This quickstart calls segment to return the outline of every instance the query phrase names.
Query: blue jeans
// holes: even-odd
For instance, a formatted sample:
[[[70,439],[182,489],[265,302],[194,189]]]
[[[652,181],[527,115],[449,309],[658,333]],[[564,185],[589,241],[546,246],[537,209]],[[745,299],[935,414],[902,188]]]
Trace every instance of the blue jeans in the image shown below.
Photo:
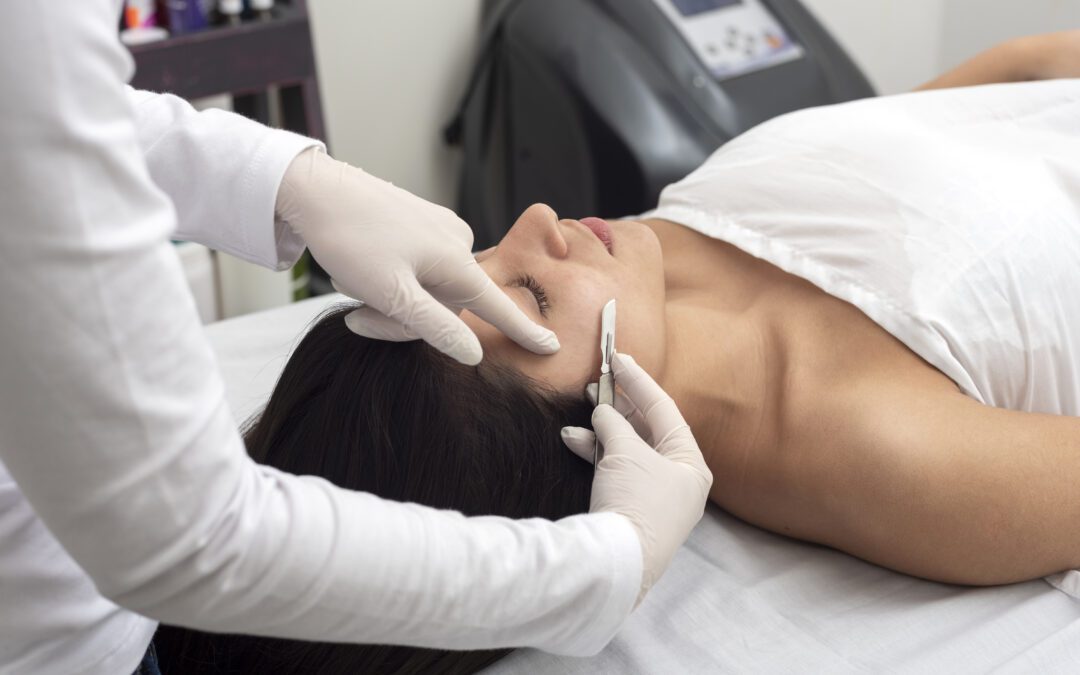
[[[140,664],[133,675],[161,675],[155,647],[152,641],[148,647]]]

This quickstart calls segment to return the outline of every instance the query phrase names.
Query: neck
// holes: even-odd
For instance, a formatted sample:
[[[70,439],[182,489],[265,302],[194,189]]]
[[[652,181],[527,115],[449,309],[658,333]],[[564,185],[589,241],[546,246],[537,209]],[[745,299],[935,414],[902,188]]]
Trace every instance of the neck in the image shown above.
[[[655,231],[663,249],[666,296],[666,359],[657,379],[678,405],[706,456],[724,452],[747,452],[777,441],[780,391],[783,384],[784,353],[774,301],[770,299],[771,277],[782,272],[726,243],[705,236],[674,223],[653,219],[644,222]]]
[[[775,430],[767,422],[772,408],[769,404],[770,371],[777,366],[770,358],[773,353],[766,323],[755,319],[749,311],[735,313],[708,307],[694,302],[692,297],[670,298],[667,304],[667,358],[660,384],[673,398],[693,431],[698,442],[706,456],[719,452],[744,452],[759,444],[769,442],[767,437]]]

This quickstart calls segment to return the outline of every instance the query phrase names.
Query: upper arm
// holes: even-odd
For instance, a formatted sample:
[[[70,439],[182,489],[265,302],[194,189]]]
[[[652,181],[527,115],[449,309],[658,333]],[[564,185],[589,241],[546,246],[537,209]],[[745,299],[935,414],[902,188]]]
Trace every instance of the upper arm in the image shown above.
[[[1000,44],[980,53],[934,79],[918,87],[914,91],[963,87],[997,83],[1022,81],[1034,79],[1032,71],[1031,52],[1022,41],[1014,40]]]
[[[985,406],[957,392],[928,390],[923,387],[878,385],[873,394],[852,405],[851,440],[828,464],[832,493],[824,498],[835,526],[827,543],[882,565],[919,576],[956,583],[995,584],[1034,578],[1080,565],[1080,419],[1012,411]]]

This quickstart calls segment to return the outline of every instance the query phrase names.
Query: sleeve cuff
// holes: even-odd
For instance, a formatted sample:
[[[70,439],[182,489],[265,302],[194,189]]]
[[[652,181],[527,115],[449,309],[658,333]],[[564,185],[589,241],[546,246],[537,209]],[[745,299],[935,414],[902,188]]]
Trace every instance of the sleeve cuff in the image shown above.
[[[296,156],[309,148],[317,147],[325,151],[325,145],[316,140],[282,130],[272,130],[262,142],[253,158],[247,176],[245,194],[256,216],[255,223],[273,223],[271,227],[252,228],[242,251],[230,252],[250,262],[279,271],[286,270],[296,263],[306,248],[304,241],[284,223],[277,220],[274,212],[278,190],[288,167]]]
[[[643,571],[643,561],[640,541],[633,526],[625,516],[613,513],[593,513],[586,517],[600,521],[594,531],[606,540],[607,548],[611,551],[609,576],[611,584],[607,601],[592,621],[568,643],[539,647],[547,651],[578,657],[594,656],[604,649],[615,636],[633,610],[640,590]]]

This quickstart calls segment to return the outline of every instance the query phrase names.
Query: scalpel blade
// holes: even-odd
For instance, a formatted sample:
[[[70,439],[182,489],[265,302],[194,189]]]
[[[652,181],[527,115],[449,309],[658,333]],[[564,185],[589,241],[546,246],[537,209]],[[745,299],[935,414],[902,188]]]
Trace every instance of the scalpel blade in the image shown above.
[[[616,301],[612,299],[604,307],[602,311],[601,324],[600,347],[602,359],[601,374],[598,385],[597,400],[598,405],[603,404],[614,405],[615,383],[611,365],[612,358],[615,352]],[[602,458],[603,454],[601,445],[598,440],[594,444],[594,467]]]

